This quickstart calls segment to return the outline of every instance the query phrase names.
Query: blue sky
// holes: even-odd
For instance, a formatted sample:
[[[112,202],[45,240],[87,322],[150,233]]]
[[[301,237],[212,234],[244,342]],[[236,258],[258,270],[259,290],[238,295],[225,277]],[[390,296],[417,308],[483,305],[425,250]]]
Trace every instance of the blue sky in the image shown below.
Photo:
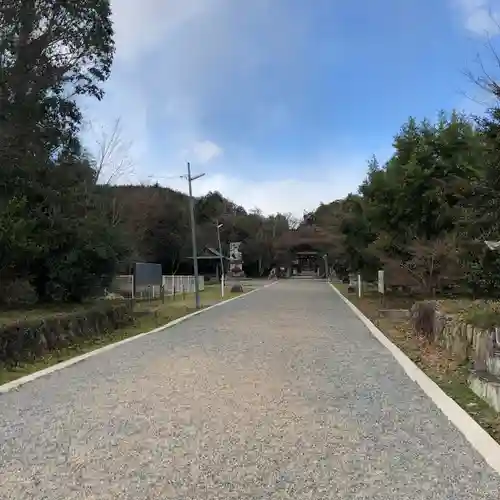
[[[179,178],[188,159],[196,172],[207,174],[194,184],[196,194],[217,190],[249,209],[257,207],[266,212],[291,212],[297,215],[356,190],[366,171],[366,162],[374,153],[383,160],[390,156],[392,138],[409,115],[433,118],[440,109],[459,108],[471,113],[481,108],[465,95],[481,98],[464,74],[465,70],[480,72],[475,60],[477,52],[483,52],[488,33],[495,42],[498,4],[481,0],[281,0],[112,0],[116,33],[117,53],[112,77],[106,85],[107,95],[103,101],[84,104],[88,123],[84,138],[94,151],[103,132],[108,134],[118,118],[123,142],[130,145],[126,152],[118,152],[108,168],[126,154],[134,168],[121,181],[156,182],[183,190],[186,182]]]

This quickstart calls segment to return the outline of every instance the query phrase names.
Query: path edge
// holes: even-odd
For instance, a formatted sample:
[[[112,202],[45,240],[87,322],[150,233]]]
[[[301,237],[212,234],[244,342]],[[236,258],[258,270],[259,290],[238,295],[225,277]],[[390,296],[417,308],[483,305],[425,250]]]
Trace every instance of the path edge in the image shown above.
[[[172,327],[205,312],[228,303],[245,298],[249,295],[278,283],[275,281],[260,287],[249,291],[232,298],[225,300],[188,314],[147,332],[140,333],[131,337],[112,343],[102,347],[74,357],[30,374],[6,383],[0,386],[0,394],[5,394],[26,384],[76,364],[125,344]]]
[[[492,469],[500,475],[500,445],[459,405],[449,396],[412,361],[367,317],[338,290],[333,284],[329,283],[334,292],[343,300],[368,329],[373,336],[388,350],[404,370],[411,380],[417,383],[424,392],[450,421],[464,436],[472,446],[484,459]]]

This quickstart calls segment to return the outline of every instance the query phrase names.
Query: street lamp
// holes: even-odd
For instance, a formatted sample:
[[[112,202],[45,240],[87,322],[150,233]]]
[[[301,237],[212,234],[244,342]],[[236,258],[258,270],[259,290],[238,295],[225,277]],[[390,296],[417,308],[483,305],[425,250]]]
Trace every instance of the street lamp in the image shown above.
[[[221,273],[221,298],[224,298],[224,268],[222,251],[220,235],[220,228],[224,226],[221,222],[220,225],[217,220],[216,223],[217,233],[219,252],[220,261]]]

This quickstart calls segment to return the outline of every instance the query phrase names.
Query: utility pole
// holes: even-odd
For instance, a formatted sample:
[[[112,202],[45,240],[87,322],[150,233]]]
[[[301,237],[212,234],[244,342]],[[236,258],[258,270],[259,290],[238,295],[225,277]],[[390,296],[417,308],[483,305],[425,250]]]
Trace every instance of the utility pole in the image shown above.
[[[190,164],[191,163],[187,162],[187,177],[189,188],[189,203],[191,226],[192,242],[193,252],[192,256],[193,260],[194,275],[195,287],[195,293],[196,309],[200,309],[200,299],[199,288],[198,269],[197,251],[196,234],[196,227],[194,209],[194,200],[192,194],[192,181],[196,180],[205,175],[204,173],[199,174],[195,176],[191,176],[191,171]]]
[[[223,225],[221,222],[220,225],[217,219],[216,221],[217,235],[220,259],[221,275],[221,298],[224,298],[224,267],[222,251],[220,235],[220,229]]]

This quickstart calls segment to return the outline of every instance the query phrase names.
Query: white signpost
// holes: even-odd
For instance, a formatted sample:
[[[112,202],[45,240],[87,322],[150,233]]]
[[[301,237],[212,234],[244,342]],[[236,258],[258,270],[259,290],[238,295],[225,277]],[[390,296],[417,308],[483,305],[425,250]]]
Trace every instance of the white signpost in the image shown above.
[[[380,302],[382,307],[386,306],[385,305],[385,281],[384,270],[379,270],[378,273],[378,291],[380,295]]]
[[[380,294],[384,294],[385,293],[384,274],[384,270],[379,270],[378,273],[378,291]]]

